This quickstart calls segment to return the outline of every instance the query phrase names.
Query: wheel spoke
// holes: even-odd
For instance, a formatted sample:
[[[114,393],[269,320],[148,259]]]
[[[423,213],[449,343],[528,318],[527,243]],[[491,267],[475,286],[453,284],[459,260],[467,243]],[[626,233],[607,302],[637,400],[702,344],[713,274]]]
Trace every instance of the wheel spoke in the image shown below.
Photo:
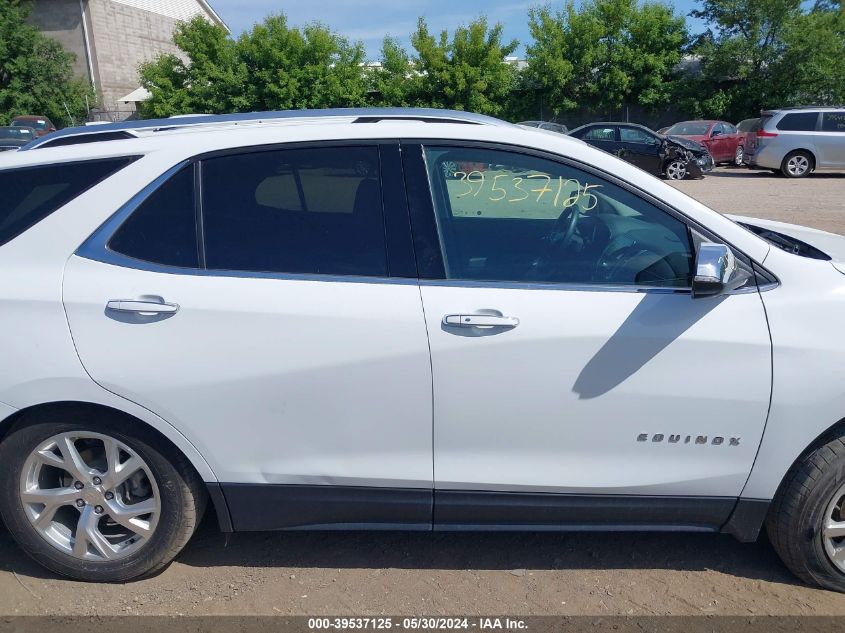
[[[119,486],[137,471],[143,467],[143,462],[138,458],[133,456],[121,464],[116,463],[115,467],[109,466],[109,472],[105,475],[103,484],[106,489],[113,489]]]
[[[90,482],[91,476],[91,469],[87,466],[76,448],[74,439],[69,435],[63,435],[59,444],[59,448],[64,458],[62,467],[78,480],[86,483]]]
[[[73,552],[75,556],[82,558],[86,558],[89,551],[89,545],[93,546],[100,556],[106,559],[112,559],[115,553],[115,550],[98,529],[98,523],[101,515],[97,515],[94,510],[90,505],[84,508],[80,515],[76,530],[73,547]]]
[[[828,520],[824,527],[823,533],[825,537],[832,538],[845,537],[845,521],[838,521]]]
[[[151,498],[144,501],[134,504],[128,506],[113,502],[108,505],[108,515],[117,523],[141,536],[149,536],[151,532],[151,519],[140,519],[139,517],[152,514],[158,511],[155,499]]]

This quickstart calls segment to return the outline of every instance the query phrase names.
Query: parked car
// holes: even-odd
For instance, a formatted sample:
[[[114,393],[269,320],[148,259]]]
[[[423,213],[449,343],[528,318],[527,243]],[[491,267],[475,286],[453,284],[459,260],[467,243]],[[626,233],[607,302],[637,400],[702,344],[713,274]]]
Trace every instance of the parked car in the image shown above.
[[[36,138],[35,131],[31,128],[16,126],[4,126],[0,128],[0,151],[16,150],[25,145]]]
[[[610,122],[608,123],[591,123],[572,130],[569,134],[584,141],[589,144],[615,155],[655,175],[674,180],[681,180],[685,178],[699,178],[714,167],[712,159],[704,146],[700,144],[681,137],[667,137],[656,134],[644,126],[624,122]]]
[[[52,132],[56,131],[56,127],[49,118],[44,116],[22,115],[14,118],[11,123],[12,126],[18,126],[27,127],[34,129],[37,137],[42,137]]]
[[[748,219],[728,219],[613,155],[575,140],[468,113],[425,110],[346,109],[164,119],[63,130],[0,160],[0,412],[0,512],[7,530],[29,555],[55,572],[83,580],[122,581],[160,569],[187,543],[208,503],[224,531],[286,529],[559,530],[575,529],[725,532],[752,542],[763,525],[788,567],[808,583],[845,590],[845,426],[845,336],[845,238],[792,225]],[[442,167],[445,162],[491,165],[479,176],[449,179]]]
[[[744,137],[733,124],[724,121],[702,120],[678,122],[665,131],[666,136],[683,137],[698,142],[705,146],[713,158],[716,164],[727,163],[739,166],[743,164],[745,154]]]
[[[739,134],[743,135],[742,143],[744,150],[744,155],[743,160],[744,164],[748,164],[752,155],[756,152],[757,144],[757,132],[760,126],[761,118],[752,118],[740,121],[736,126]]]
[[[829,169],[836,170],[845,169],[845,106],[835,107],[806,107],[761,111],[761,123],[756,133],[758,146],[755,153],[750,159],[750,166],[770,169],[792,178],[807,177],[812,171]]]
[[[517,124],[519,125],[537,128],[557,132],[561,134],[566,134],[568,130],[567,126],[562,124],[544,121],[523,121]]]

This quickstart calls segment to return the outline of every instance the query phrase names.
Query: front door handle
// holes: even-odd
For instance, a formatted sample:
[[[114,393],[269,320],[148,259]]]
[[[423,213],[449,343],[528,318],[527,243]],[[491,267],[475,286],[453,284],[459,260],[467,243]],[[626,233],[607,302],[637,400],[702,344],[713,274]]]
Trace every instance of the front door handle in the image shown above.
[[[119,312],[134,313],[142,315],[175,314],[179,309],[178,304],[172,303],[159,302],[148,300],[128,300],[122,299],[108,301],[106,307],[110,310]]]
[[[504,328],[513,328],[519,325],[519,319],[515,317],[491,315],[485,314],[449,314],[444,316],[442,321],[445,326],[454,327],[474,327],[491,328],[495,327]]]

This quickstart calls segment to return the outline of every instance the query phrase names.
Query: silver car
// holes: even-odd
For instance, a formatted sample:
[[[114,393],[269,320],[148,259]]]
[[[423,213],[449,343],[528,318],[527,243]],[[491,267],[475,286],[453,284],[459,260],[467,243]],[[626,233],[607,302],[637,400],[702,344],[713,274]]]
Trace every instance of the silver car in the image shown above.
[[[770,169],[782,172],[786,177],[801,178],[816,170],[845,170],[845,106],[826,107],[821,105],[809,107],[787,108],[761,112],[761,123],[756,134],[758,142],[756,152],[747,158],[750,166]]]

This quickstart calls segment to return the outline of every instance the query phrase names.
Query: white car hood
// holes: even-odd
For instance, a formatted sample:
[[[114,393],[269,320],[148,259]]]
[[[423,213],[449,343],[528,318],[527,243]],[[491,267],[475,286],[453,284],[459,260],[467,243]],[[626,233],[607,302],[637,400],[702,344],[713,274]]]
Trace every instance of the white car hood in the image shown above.
[[[840,235],[799,225],[769,220],[726,214],[728,218],[735,221],[760,227],[781,233],[802,241],[816,248],[831,257],[831,264],[845,275],[845,237]]]

